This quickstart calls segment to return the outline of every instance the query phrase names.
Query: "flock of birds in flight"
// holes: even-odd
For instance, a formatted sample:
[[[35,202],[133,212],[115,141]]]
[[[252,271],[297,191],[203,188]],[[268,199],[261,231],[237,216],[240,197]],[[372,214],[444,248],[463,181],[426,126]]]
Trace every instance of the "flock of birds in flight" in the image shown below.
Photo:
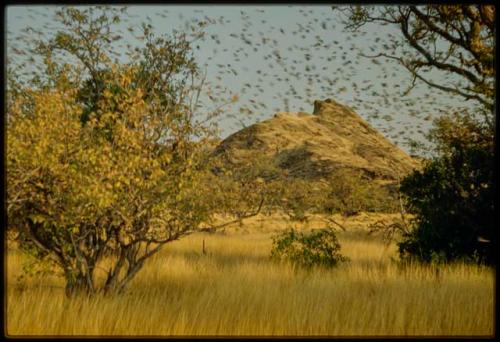
[[[369,59],[360,55],[393,48],[390,43],[400,39],[391,33],[361,31],[345,33],[337,14],[328,6],[321,10],[314,7],[291,6],[302,20],[275,23],[266,15],[267,7],[231,7],[231,16],[208,17],[201,8],[189,6],[180,12],[170,10],[166,5],[163,11],[152,14],[154,21],[149,15],[144,19],[156,28],[173,17],[184,22],[184,29],[198,30],[202,23],[207,24],[205,37],[192,43],[200,65],[207,70],[207,84],[210,94],[203,100],[217,102],[235,96],[240,100],[230,105],[226,118],[234,123],[230,133],[250,124],[270,117],[278,111],[311,111],[313,100],[331,98],[351,107],[399,146],[404,146],[406,139],[422,138],[431,125],[432,119],[441,113],[458,109],[456,102],[446,102],[446,95],[422,88],[408,96],[401,96],[410,82],[410,76],[396,64],[377,59]],[[128,8],[129,15],[121,20],[130,35],[139,34],[142,17]],[[40,16],[47,17],[47,12],[29,8],[28,17],[33,20]],[[123,50],[132,49],[131,41],[124,39],[125,45],[117,47]],[[170,34],[156,29],[157,34]],[[51,30],[48,23],[43,29]],[[217,8],[212,6],[210,12]]]

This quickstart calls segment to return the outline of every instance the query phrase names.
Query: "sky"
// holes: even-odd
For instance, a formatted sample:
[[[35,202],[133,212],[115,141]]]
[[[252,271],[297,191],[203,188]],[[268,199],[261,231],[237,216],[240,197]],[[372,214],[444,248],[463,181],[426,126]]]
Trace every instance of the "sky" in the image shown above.
[[[329,5],[194,5],[128,6],[129,19],[117,25],[127,43],[134,40],[127,28],[139,29],[141,22],[149,22],[157,35],[170,35],[174,29],[181,30],[186,21],[211,19],[212,23],[206,29],[206,38],[193,46],[196,59],[202,70],[206,70],[207,88],[228,100],[238,94],[238,101],[225,107],[225,114],[219,118],[220,136],[224,138],[250,124],[270,118],[278,111],[299,111],[312,112],[314,100],[332,99],[353,109],[389,139],[407,152],[411,152],[407,144],[408,139],[424,140],[424,135],[432,125],[432,119],[444,112],[471,106],[460,99],[419,84],[406,96],[401,95],[411,82],[411,77],[401,66],[389,60],[374,62],[371,58],[360,57],[360,52],[370,53],[372,47],[383,50],[383,43],[399,39],[397,30],[372,24],[355,33],[345,30],[341,20],[341,14]],[[12,48],[21,44],[18,38],[27,25],[43,30],[47,38],[55,32],[52,16],[59,6],[9,6],[6,11],[7,57],[12,56]],[[205,92],[201,98],[207,108],[215,108],[218,104],[212,103]],[[122,54],[127,48],[123,45],[115,48]]]

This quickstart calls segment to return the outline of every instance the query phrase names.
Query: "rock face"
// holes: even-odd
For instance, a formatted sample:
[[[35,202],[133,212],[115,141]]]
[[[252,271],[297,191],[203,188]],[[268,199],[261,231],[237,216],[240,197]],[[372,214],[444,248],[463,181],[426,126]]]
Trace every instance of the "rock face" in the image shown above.
[[[352,110],[330,99],[323,101],[315,101],[313,114],[285,112],[278,113],[272,118],[248,127],[226,138],[213,152],[217,155],[223,154],[231,165],[247,161],[257,152],[266,156],[271,156],[280,168],[287,170],[291,176],[304,178],[313,180],[324,177],[340,168],[345,168],[361,170],[373,179],[392,181],[398,180],[415,168],[419,168],[419,163],[388,140]]]

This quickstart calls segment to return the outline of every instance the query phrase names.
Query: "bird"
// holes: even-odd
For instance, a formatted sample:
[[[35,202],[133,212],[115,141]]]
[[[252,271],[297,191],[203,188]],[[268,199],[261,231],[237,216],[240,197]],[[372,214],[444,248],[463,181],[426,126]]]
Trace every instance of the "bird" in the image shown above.
[[[211,83],[212,98],[220,103],[229,100],[226,89],[248,94],[229,109],[239,114],[238,108],[245,108],[245,123],[257,122],[257,116],[273,115],[267,108],[307,108],[308,103],[317,98],[335,97],[344,104],[358,107],[362,116],[382,125],[406,117],[397,125],[395,134],[421,136],[427,132],[422,126],[451,108],[462,109],[467,107],[459,106],[450,98],[421,87],[406,97],[400,96],[411,82],[411,78],[399,68],[397,62],[378,58],[365,58],[361,54],[391,53],[397,49],[394,43],[398,37],[390,33],[384,35],[361,28],[356,34],[343,30],[340,17],[327,6],[280,6],[232,7],[225,9],[221,16],[217,6],[210,7],[172,7],[139,11],[130,7],[122,24],[112,26],[117,33],[122,29],[123,47],[117,41],[114,53],[132,56],[131,51],[140,44],[132,38],[141,30],[140,22],[144,21],[154,25],[153,32],[171,38],[185,31],[207,31],[193,46],[193,58],[208,70],[206,76]],[[34,34],[10,28],[7,34],[7,45],[8,55],[15,55],[19,66],[28,59],[25,43]],[[39,10],[14,14],[15,20],[41,23],[37,28],[52,37],[57,30],[51,23],[54,9],[46,7]],[[273,16],[273,10],[294,19],[288,22],[276,21]],[[201,97],[207,98],[208,94],[204,92]],[[410,124],[415,130],[406,129]],[[253,117],[247,109],[252,109]]]

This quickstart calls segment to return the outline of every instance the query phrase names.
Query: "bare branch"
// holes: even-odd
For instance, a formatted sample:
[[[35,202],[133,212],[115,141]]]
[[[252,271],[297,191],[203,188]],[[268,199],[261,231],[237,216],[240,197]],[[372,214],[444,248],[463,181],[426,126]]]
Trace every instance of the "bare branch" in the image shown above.
[[[264,201],[264,197],[263,197],[260,202],[258,208],[253,212],[252,213],[243,215],[234,220],[226,222],[222,224],[205,228],[201,228],[200,231],[203,232],[208,232],[212,233],[222,228],[226,227],[235,223],[241,222],[241,220],[255,216],[259,214],[262,208]]]
[[[429,16],[424,14],[418,10],[416,6],[410,6],[411,11],[423,22],[428,26],[431,31],[437,33],[450,42],[461,46],[466,49],[469,49],[465,41],[461,37],[457,38],[451,35],[449,31],[441,28],[435,24],[431,21]]]

